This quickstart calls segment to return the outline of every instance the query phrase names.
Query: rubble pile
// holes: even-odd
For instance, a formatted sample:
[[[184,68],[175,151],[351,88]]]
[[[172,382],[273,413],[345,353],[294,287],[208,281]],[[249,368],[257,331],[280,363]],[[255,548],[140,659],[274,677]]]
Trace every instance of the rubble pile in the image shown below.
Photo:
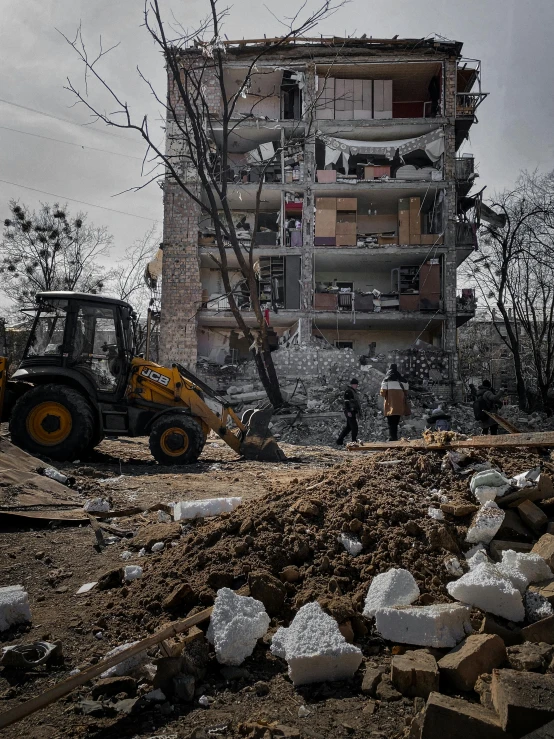
[[[158,714],[170,716],[177,706],[208,715],[235,683],[249,700],[233,698],[240,714],[243,702],[272,695],[275,702],[286,684],[303,703],[297,708],[299,721],[317,712],[322,696],[364,697],[364,722],[348,733],[368,736],[381,715],[395,716],[411,739],[444,735],[461,736],[471,729],[479,736],[520,737],[554,719],[554,528],[549,521],[554,511],[554,485],[544,470],[552,467],[537,453],[526,450],[421,453],[401,448],[365,457],[358,456],[304,478],[271,484],[265,497],[252,500],[231,496],[203,501],[186,501],[173,507],[173,521],[159,522],[155,512],[142,515],[142,526],[131,539],[120,542],[125,554],[140,557],[141,566],[127,565],[105,573],[90,591],[79,597],[105,632],[116,635],[120,646],[102,655],[105,660],[172,622],[214,608],[199,626],[104,671],[95,685],[84,688],[77,711],[98,718],[139,711],[158,704]],[[263,724],[236,724],[228,736],[306,736],[300,729],[266,730]],[[387,736],[403,736],[397,725]],[[252,678],[265,669],[263,681]]]

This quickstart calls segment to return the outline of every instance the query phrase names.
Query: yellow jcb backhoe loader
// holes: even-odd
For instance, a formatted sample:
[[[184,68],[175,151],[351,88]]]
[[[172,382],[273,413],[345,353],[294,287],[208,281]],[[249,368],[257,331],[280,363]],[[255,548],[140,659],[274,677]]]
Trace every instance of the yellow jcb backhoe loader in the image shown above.
[[[242,419],[207,385],[179,364],[167,368],[136,355],[134,340],[134,311],[129,304],[121,300],[95,295],[62,291],[37,293],[36,313],[28,342],[20,366],[8,380],[6,373],[6,360],[0,357],[0,418],[8,420],[13,443],[33,454],[60,461],[80,459],[106,436],[149,436],[151,454],[162,465],[177,465],[195,463],[202,451],[208,434],[211,429],[236,452],[246,458],[267,461],[281,461],[286,458],[267,429],[273,408],[245,412]]]

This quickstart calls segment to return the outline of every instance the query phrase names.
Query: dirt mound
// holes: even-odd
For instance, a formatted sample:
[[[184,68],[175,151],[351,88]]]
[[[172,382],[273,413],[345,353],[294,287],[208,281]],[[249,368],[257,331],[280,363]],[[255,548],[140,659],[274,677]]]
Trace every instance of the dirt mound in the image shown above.
[[[434,520],[427,511],[446,497],[451,502],[472,504],[467,478],[455,474],[445,454],[392,450],[386,453],[348,461],[301,481],[295,479],[286,487],[275,486],[264,498],[245,503],[232,514],[187,525],[184,536],[155,559],[144,559],[144,577],[121,589],[102,594],[103,606],[120,626],[121,634],[135,637],[138,623],[149,632],[171,617],[183,617],[189,609],[210,606],[219,587],[239,588],[256,582],[257,593],[267,592],[272,599],[271,611],[278,622],[287,622],[301,605],[317,599],[341,623],[349,620],[363,632],[361,610],[372,577],[393,567],[404,567],[413,574],[421,591],[420,604],[449,601],[445,586],[452,579],[444,565],[445,556],[461,553],[470,515],[460,519],[446,515],[443,521]],[[536,454],[488,452],[466,455],[465,462],[490,462],[510,477],[539,463]],[[185,601],[175,603],[172,610],[162,605],[168,594],[185,581],[192,589]],[[359,556],[352,557],[337,540],[341,533],[353,534],[364,546]],[[275,579],[283,583],[282,589],[276,588]]]

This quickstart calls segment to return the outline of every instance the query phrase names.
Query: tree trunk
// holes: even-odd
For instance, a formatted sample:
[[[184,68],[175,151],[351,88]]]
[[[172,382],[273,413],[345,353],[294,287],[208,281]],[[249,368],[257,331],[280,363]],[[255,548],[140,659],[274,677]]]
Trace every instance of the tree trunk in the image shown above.
[[[280,408],[284,403],[277,377],[271,354],[268,349],[264,349],[254,353],[254,357],[259,377],[271,403],[275,409]]]
[[[521,411],[527,411],[528,407],[528,401],[525,383],[522,370],[520,355],[514,352],[514,366],[516,378],[516,384],[518,399],[518,405]]]

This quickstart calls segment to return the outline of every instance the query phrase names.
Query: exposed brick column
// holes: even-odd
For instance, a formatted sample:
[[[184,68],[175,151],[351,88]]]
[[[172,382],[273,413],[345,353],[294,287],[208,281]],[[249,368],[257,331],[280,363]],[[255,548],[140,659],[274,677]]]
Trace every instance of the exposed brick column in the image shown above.
[[[316,172],[315,151],[315,120],[310,130],[310,134],[304,144],[304,167],[305,187],[303,207],[303,241],[301,278],[302,282],[302,296],[301,305],[302,315],[300,319],[300,339],[302,343],[311,343],[312,329],[314,265],[314,221],[315,205],[312,185],[315,181]],[[311,64],[306,69],[304,94],[309,105],[312,106],[316,98],[315,81],[315,65]],[[314,114],[313,110],[308,112],[306,124],[307,129]]]
[[[199,206],[176,184],[168,179],[165,186],[164,197],[164,238],[160,338],[160,361],[164,364],[179,362],[191,368],[195,367],[197,356],[197,310],[201,307],[202,289],[200,277],[200,263],[198,253],[198,230]]]

